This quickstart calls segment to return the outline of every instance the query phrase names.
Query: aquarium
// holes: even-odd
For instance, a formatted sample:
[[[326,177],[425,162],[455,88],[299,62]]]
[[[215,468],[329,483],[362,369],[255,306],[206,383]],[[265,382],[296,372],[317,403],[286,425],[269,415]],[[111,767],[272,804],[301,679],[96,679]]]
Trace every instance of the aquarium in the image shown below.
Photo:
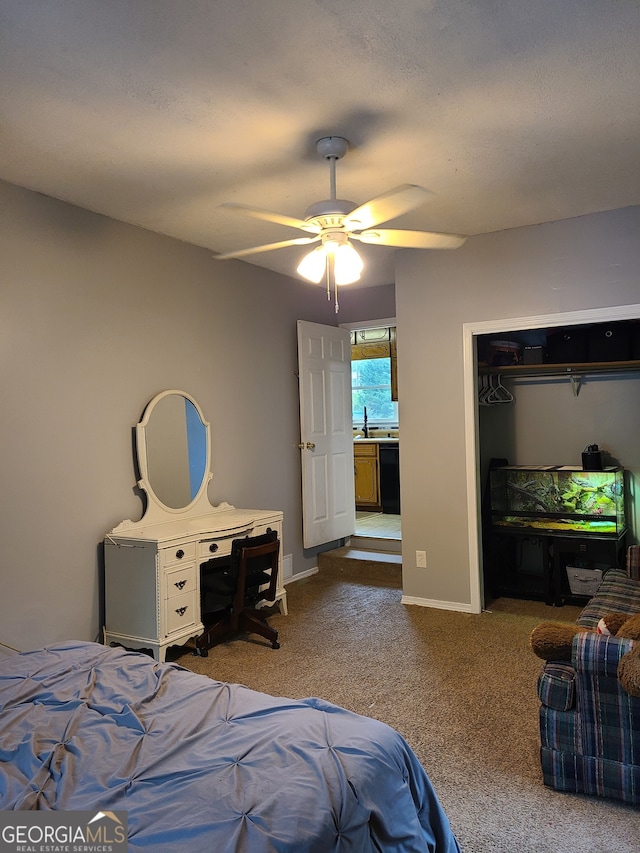
[[[554,535],[590,535],[619,537],[625,531],[624,470],[618,467],[595,471],[586,471],[579,467],[565,466],[503,466],[490,471],[490,488],[491,522],[494,527],[517,529],[532,533],[538,531]]]

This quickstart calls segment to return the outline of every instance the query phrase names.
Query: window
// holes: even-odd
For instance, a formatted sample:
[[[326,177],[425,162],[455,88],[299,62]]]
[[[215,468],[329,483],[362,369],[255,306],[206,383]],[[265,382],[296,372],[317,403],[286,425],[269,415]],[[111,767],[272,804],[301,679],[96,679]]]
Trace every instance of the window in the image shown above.
[[[398,422],[397,403],[391,400],[391,360],[389,356],[380,358],[365,358],[352,361],[352,413],[354,427],[361,427],[364,421],[364,408],[367,408],[367,419],[369,426],[397,426]]]

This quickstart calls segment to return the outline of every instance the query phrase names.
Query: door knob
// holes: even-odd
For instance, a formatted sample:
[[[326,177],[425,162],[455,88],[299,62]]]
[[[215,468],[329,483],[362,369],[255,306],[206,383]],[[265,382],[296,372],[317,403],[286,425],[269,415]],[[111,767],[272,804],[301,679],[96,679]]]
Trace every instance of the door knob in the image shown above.
[[[310,442],[305,442],[307,443],[299,443],[298,447],[300,448],[298,449],[305,449],[314,450],[316,445],[314,443]]]

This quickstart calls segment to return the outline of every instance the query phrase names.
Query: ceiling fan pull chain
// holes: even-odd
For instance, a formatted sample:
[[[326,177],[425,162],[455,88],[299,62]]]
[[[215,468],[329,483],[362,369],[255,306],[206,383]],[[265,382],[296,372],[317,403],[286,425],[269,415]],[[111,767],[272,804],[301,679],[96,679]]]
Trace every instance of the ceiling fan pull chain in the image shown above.
[[[330,301],[331,299],[331,291],[330,287],[331,281],[331,262],[332,256],[328,252],[325,257],[326,275],[326,284],[327,300]]]
[[[333,289],[335,304],[334,310],[336,314],[339,312],[338,291],[338,284],[335,275],[335,257],[333,253],[327,253],[327,297],[330,302],[331,296],[331,287],[333,284]]]

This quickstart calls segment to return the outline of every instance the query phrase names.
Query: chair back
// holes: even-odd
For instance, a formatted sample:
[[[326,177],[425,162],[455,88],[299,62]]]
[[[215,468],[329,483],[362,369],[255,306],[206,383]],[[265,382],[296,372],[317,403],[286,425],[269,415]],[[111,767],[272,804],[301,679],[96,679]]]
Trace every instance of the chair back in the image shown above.
[[[237,598],[235,609],[248,601],[257,602],[263,600],[274,601],[276,597],[280,543],[275,530],[268,530],[265,534],[233,540],[231,552],[231,570],[237,579]]]

